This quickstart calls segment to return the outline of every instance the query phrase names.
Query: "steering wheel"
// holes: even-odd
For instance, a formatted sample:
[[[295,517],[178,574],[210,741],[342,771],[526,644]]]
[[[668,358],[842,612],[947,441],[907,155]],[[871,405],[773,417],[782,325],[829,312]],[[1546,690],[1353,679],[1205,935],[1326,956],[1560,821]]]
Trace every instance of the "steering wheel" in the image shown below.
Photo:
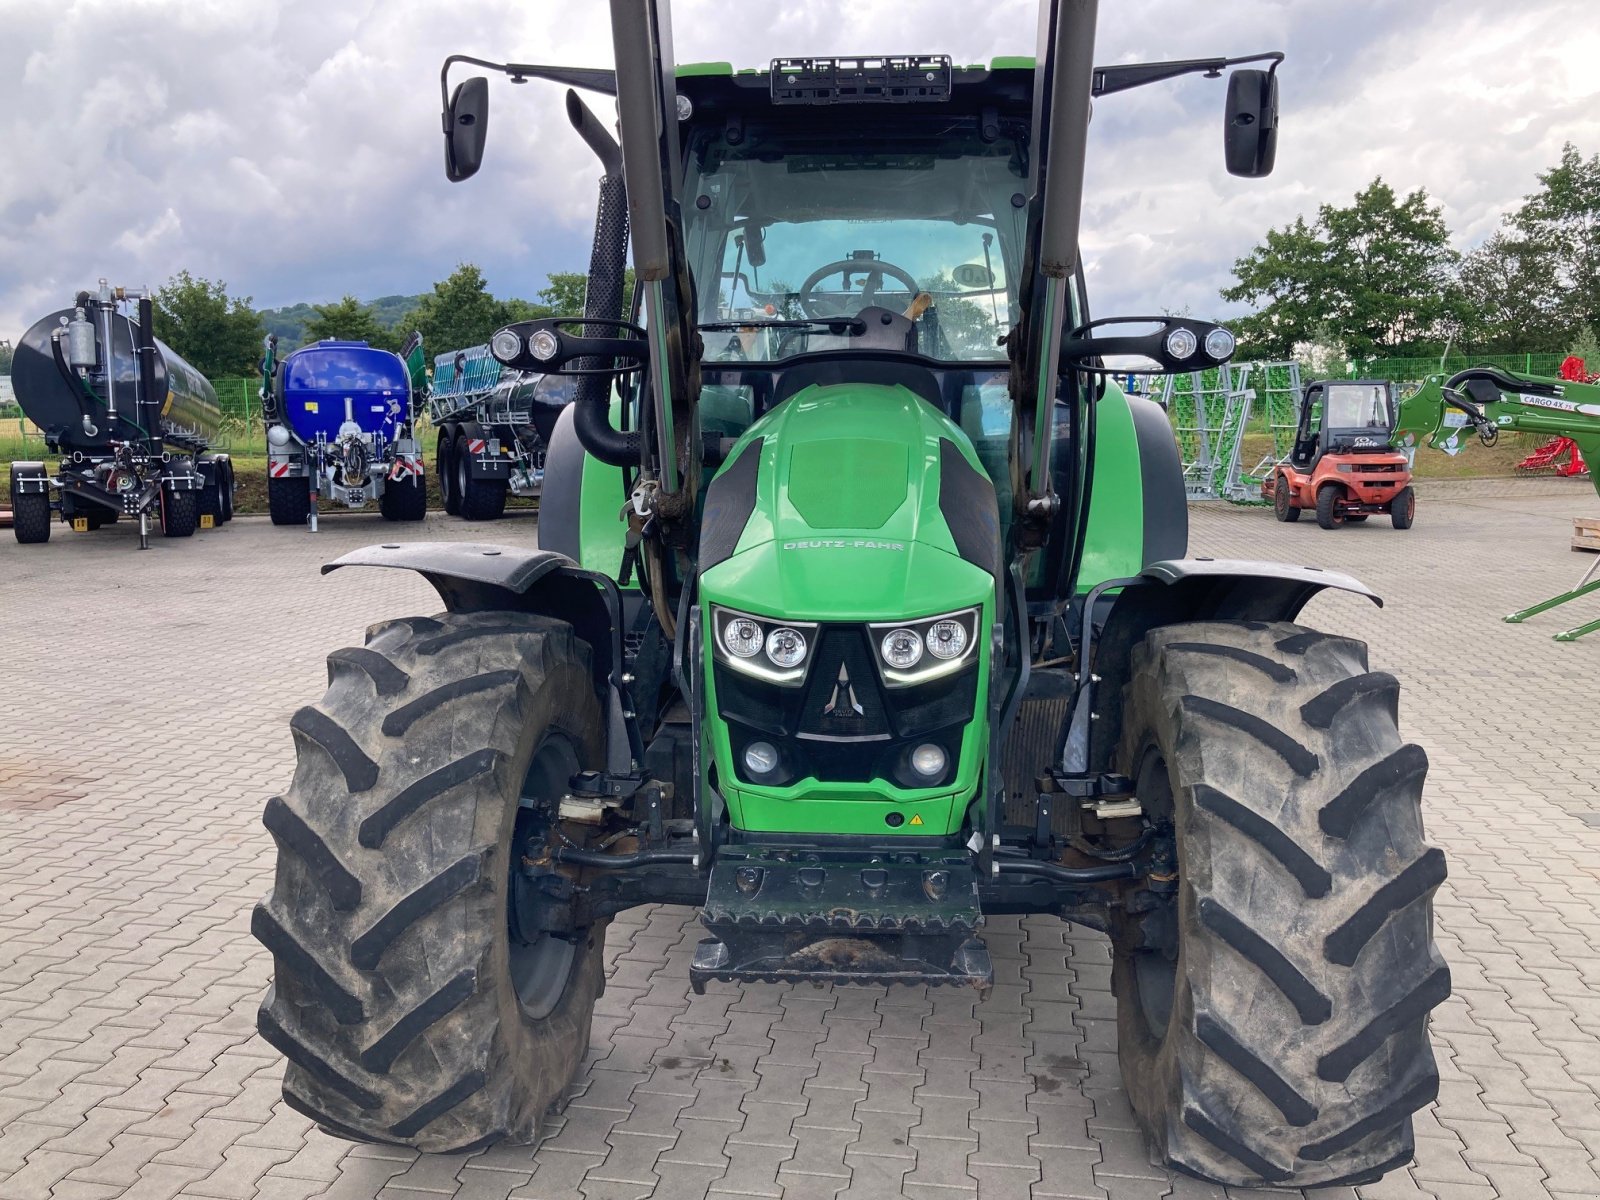
[[[872,259],[843,259],[826,264],[811,273],[802,284],[796,297],[808,317],[827,318],[852,315],[861,308],[879,303],[879,293],[886,276],[903,285],[908,295],[908,303],[921,292],[920,286],[914,277],[902,268],[882,260]],[[852,276],[864,275],[859,296],[861,302],[853,309],[847,309],[851,296],[819,298],[812,293],[822,281],[833,275],[840,276],[844,291],[849,291]]]

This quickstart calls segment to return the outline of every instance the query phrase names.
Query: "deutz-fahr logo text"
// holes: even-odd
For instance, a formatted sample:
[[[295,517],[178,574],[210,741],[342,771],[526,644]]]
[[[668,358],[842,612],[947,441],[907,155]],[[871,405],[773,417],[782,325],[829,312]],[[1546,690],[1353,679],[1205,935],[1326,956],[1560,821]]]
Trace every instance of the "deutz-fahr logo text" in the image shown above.
[[[883,541],[867,539],[809,539],[783,542],[783,550],[792,550],[826,548],[853,548],[898,551],[905,551],[905,544],[901,542]]]

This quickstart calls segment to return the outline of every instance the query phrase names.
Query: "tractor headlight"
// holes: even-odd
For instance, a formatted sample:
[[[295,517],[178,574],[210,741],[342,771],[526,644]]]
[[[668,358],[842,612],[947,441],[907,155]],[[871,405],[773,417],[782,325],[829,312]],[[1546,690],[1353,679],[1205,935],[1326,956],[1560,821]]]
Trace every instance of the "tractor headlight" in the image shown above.
[[[726,609],[713,605],[711,609],[713,652],[718,662],[743,673],[777,684],[798,684],[804,680],[817,624],[808,622],[780,621]]]
[[[1165,340],[1165,350],[1175,360],[1181,361],[1186,360],[1195,354],[1199,347],[1199,340],[1193,331],[1185,327],[1181,327],[1171,330]]]
[[[1204,341],[1204,348],[1208,356],[1219,363],[1231,357],[1236,347],[1236,340],[1233,334],[1227,329],[1219,327],[1209,331]]]
[[[520,356],[523,348],[523,340],[520,334],[510,328],[498,330],[492,337],[490,343],[491,354],[502,364],[510,364]]]
[[[939,621],[929,628],[925,636],[928,648],[935,657],[946,661],[959,658],[964,651],[968,641],[968,633],[960,621],[947,619]]]
[[[541,361],[547,361],[555,357],[560,349],[560,342],[554,333],[547,329],[543,329],[536,332],[529,338],[528,347],[530,354]]]
[[[980,611],[977,607],[911,621],[869,625],[869,630],[878,646],[880,670],[885,684],[890,687],[914,685],[955,672],[972,662]]]
[[[747,618],[740,617],[728,622],[724,627],[722,633],[722,643],[729,653],[738,658],[745,659],[750,658],[759,653],[765,641],[761,627],[755,622]]]
[[[804,662],[808,648],[805,636],[799,630],[786,626],[775,629],[769,633],[766,640],[766,656],[773,664],[781,669],[788,670],[798,667]]]
[[[923,656],[923,639],[916,631],[905,628],[896,628],[881,639],[880,648],[884,662],[891,667],[901,670],[908,670],[916,666]]]

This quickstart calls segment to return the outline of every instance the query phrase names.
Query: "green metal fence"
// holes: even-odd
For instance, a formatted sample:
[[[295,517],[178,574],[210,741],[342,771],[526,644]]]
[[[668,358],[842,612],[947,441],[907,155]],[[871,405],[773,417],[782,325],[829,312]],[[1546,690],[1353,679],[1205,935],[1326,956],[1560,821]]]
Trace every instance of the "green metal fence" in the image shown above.
[[[1362,378],[1383,379],[1404,383],[1416,383],[1433,374],[1450,374],[1472,366],[1491,365],[1523,373],[1551,377],[1557,376],[1564,354],[1548,354],[1462,355],[1453,353],[1444,357],[1442,364],[1440,358],[1387,358],[1371,360],[1358,360],[1354,365],[1354,376]]]

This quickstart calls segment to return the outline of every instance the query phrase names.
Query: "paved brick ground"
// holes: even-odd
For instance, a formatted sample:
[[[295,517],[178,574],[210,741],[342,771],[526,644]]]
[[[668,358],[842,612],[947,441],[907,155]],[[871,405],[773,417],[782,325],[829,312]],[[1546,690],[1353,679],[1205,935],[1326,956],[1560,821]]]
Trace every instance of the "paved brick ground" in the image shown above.
[[[1221,1197],[1225,1192],[1151,1167],[1118,1083],[1105,942],[1047,919],[997,920],[990,931],[998,984],[982,1004],[959,992],[723,988],[693,999],[684,982],[695,930],[685,910],[636,910],[612,926],[610,986],[596,1016],[593,1050],[562,1128],[544,1147],[428,1158],[330,1140],[280,1104],[281,1061],[251,1031],[271,962],[247,935],[248,907],[269,888],[270,843],[257,821],[264,799],[290,779],[289,713],[321,692],[324,654],[378,618],[437,608],[426,585],[402,573],[344,572],[319,580],[316,565],[346,548],[394,535],[374,519],[343,519],[316,537],[251,521],[139,554],[126,527],[25,550],[0,533],[0,661],[6,736],[0,746],[0,1200],[202,1197],[567,1198],[746,1196],[833,1197]],[[1584,563],[1566,549],[1570,514],[1595,510],[1588,488],[1543,486],[1486,497],[1455,487],[1424,498],[1415,530],[1399,535],[1378,522],[1329,535],[1310,522],[1278,527],[1264,510],[1197,509],[1195,552],[1311,561],[1359,573],[1388,597],[1382,612],[1346,595],[1318,599],[1309,619],[1371,640],[1374,661],[1403,676],[1405,729],[1433,758],[1428,821],[1452,862],[1437,912],[1457,991],[1433,1022],[1444,1079],[1440,1102],[1420,1117],[1418,1162],[1360,1195],[1460,1199],[1600,1195],[1600,844],[1595,682],[1600,644],[1557,645],[1558,613],[1517,628],[1497,616],[1569,584]],[[418,536],[532,541],[527,518],[483,530],[435,517]]]

